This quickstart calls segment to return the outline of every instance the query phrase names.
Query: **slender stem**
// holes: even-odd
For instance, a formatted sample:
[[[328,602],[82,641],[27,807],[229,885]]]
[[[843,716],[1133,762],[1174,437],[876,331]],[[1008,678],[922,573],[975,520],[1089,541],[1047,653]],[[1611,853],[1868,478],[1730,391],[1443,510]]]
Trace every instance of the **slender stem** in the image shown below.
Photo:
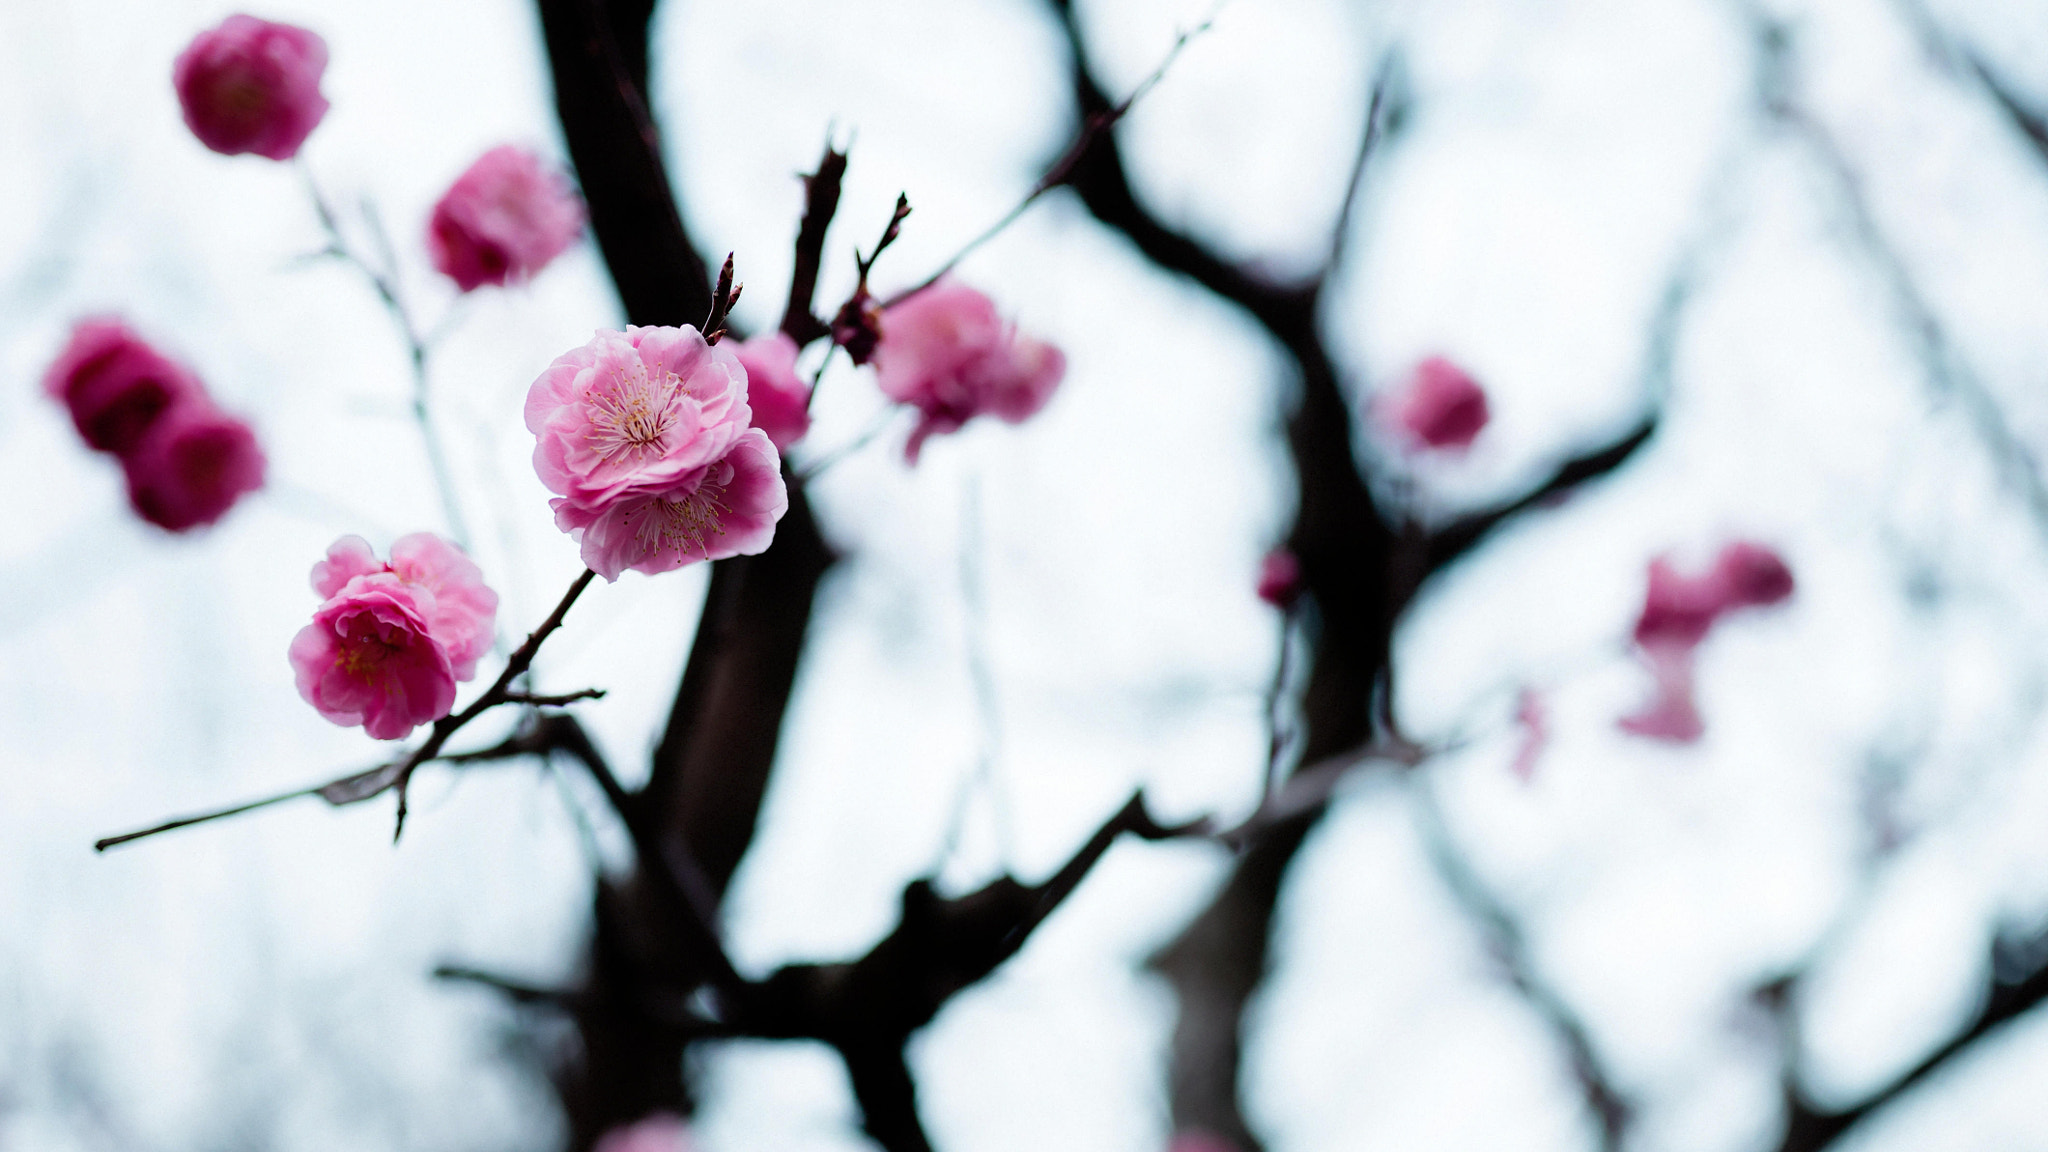
[[[436,721],[428,739],[412,754],[398,771],[395,786],[399,795],[393,842],[401,836],[408,810],[408,787],[412,775],[419,765],[437,756],[447,739],[489,708],[507,702],[512,683],[529,668],[542,643],[562,624],[567,612],[597,574],[587,567],[574,582],[553,611],[513,654],[498,678],[487,691],[462,711]]]
[[[352,266],[366,278],[393,319],[407,350],[413,386],[411,409],[420,432],[451,536],[466,552],[473,551],[467,522],[460,505],[447,456],[431,417],[428,357],[433,340],[446,329],[446,321],[424,336],[404,302],[397,283],[397,264],[395,252],[377,214],[366,201],[362,213],[382,257],[381,263],[368,260],[347,243],[337,215],[303,159],[297,164],[318,218],[329,240],[326,252]]]
[[[884,310],[928,289],[959,265],[966,257],[1007,229],[1046,193],[1063,184],[1096,139],[1107,132],[1126,116],[1134,104],[1156,86],[1190,41],[1210,29],[1215,19],[1213,12],[1195,27],[1180,33],[1158,66],[1132,90],[1124,100],[1099,115],[1088,117],[1070,146],[1023,199],[996,221],[970,240],[925,280],[888,298],[882,305]]]

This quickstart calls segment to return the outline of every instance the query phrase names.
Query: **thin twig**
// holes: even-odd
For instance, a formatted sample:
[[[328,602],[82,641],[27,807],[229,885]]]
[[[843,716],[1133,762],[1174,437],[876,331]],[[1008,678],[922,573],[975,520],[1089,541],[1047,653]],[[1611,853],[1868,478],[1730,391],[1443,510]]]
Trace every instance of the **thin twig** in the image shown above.
[[[1190,41],[1211,29],[1221,4],[1194,27],[1180,33],[1159,64],[1120,102],[1104,112],[1085,119],[1075,139],[1021,201],[959,249],[926,279],[889,297],[881,306],[886,310],[928,289],[958,266],[966,257],[1004,231],[1018,219],[1044,194],[1063,184],[1096,139],[1110,130],[1125,117],[1137,102],[1159,83]]]
[[[504,699],[506,703],[520,704],[538,707],[561,707],[580,700],[593,700],[602,698],[608,693],[605,689],[587,688],[564,694],[543,695],[515,691],[506,693]]]

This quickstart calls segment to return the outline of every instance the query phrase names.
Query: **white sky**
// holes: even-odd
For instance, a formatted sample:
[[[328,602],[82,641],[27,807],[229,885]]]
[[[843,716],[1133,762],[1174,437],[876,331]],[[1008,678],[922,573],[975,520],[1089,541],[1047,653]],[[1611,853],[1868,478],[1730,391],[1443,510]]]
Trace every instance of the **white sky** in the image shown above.
[[[1911,1065],[1973,1008],[1992,927],[2048,914],[2048,788],[2037,721],[2048,680],[2048,532],[2003,479],[1963,396],[1987,396],[2024,446],[2048,446],[2048,170],[1973,87],[1918,41],[1908,0],[1768,5],[1792,30],[1793,95],[1858,173],[1870,215],[1951,342],[1951,386],[1932,381],[1888,268],[1861,244],[1839,181],[1811,142],[1762,116],[1746,10],[1726,2],[1232,0],[1126,126],[1135,182],[1161,214],[1285,275],[1312,267],[1329,242],[1374,60],[1401,45],[1413,115],[1370,176],[1324,320],[1361,391],[1438,352],[1473,369],[1496,416],[1468,458],[1409,469],[1368,438],[1374,475],[1434,516],[1510,491],[1642,411],[1649,322],[1679,260],[1692,260],[1662,431],[1617,481],[1527,520],[1429,590],[1399,638],[1400,714],[1415,738],[1451,745],[1426,773],[1477,870],[1529,924],[1536,963],[1585,1014],[1601,1052],[1642,1106],[1640,1148],[1737,1150],[1769,1143],[1775,1105],[1769,1045],[1744,990],[1834,938],[1803,1015],[1815,1091],[1846,1101]],[[489,996],[426,979],[454,960],[545,983],[569,978],[585,933],[590,872],[564,793],[529,765],[424,777],[404,844],[388,846],[390,805],[289,807],[95,857],[95,836],[371,764],[381,750],[300,702],[282,654],[315,605],[304,573],[334,537],[441,527],[413,426],[402,349],[365,286],[338,267],[288,268],[321,237],[290,168],[207,153],[181,127],[167,72],[183,42],[233,9],[194,0],[0,6],[0,488],[17,494],[0,531],[0,1150],[549,1149],[556,1135],[546,1089],[502,1051],[509,1014]],[[901,883],[936,866],[963,888],[1005,863],[1036,879],[1141,783],[1165,814],[1242,813],[1255,794],[1276,621],[1248,590],[1292,500],[1276,430],[1286,365],[1246,318],[1153,268],[1057,194],[962,269],[1071,360],[1055,402],[1027,427],[977,426],[900,466],[900,427],[816,488],[828,534],[848,555],[825,586],[758,846],[735,883],[728,930],[742,969],[858,954],[891,925]],[[656,29],[656,95],[689,217],[708,249],[737,251],[751,326],[778,314],[801,190],[830,124],[856,143],[822,296],[834,299],[901,188],[917,211],[878,276],[915,280],[1027,190],[1066,132],[1061,44],[1027,0],[668,3]],[[1272,978],[1251,1018],[1248,1111],[1275,1151],[1590,1148],[1592,1130],[1551,1037],[1513,995],[1428,866],[1406,789],[1368,774],[1345,792],[1284,894]],[[1013,964],[951,1006],[913,1046],[929,1128],[947,1151],[1159,1148],[1169,995],[1137,965],[1202,902],[1222,863],[1208,848],[1123,844]],[[520,0],[279,2],[259,14],[314,26],[330,44],[329,113],[304,158],[338,200],[372,198],[402,244],[409,292],[431,319],[453,303],[415,242],[432,199],[481,151],[511,140],[560,156],[534,16]],[[547,361],[620,317],[587,244],[520,291],[478,293],[434,361],[441,418],[508,632],[531,627],[580,567],[531,473],[518,402]],[[74,317],[126,314],[258,426],[273,483],[212,532],[173,540],[133,522],[109,462],[84,451],[37,383]],[[1789,606],[1729,622],[1702,650],[1703,743],[1673,751],[1613,730],[1647,688],[1622,648],[1651,554],[1704,555],[1731,533],[1779,545],[1800,582]],[[541,660],[544,687],[612,690],[581,713],[627,775],[644,771],[703,589],[698,572],[594,588]],[[707,1150],[863,1148],[837,1060],[813,1045],[734,1044],[705,1052]],[[2034,1020],[1871,1132],[1870,1149],[2037,1148],[2048,1125],[2048,1025]],[[1942,0],[1930,17],[2048,104],[2048,7]],[[983,737],[967,685],[961,550],[983,549],[987,645],[1001,702],[995,791],[974,792],[957,852],[943,850]],[[1136,84],[1206,2],[1084,3],[1106,88]],[[850,440],[882,406],[869,380],[843,366],[825,380],[814,446]],[[1865,882],[1860,803],[1882,771],[1915,838]],[[1526,685],[1550,699],[1557,736],[1530,785],[1510,774],[1514,696]]]

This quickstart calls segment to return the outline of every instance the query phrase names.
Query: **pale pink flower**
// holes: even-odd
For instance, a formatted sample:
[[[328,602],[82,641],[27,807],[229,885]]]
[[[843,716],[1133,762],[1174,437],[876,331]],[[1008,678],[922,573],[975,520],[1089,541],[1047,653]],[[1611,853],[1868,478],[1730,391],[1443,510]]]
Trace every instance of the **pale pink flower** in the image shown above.
[[[1018,424],[1044,407],[1065,374],[1065,357],[1055,346],[1024,336],[1000,317],[993,302],[980,292],[954,281],[943,280],[882,312],[880,338],[872,358],[879,387],[891,400],[917,407],[922,417],[906,443],[905,458],[915,464],[926,437],[955,431],[983,412]]]
[[[807,433],[810,423],[808,412],[810,386],[796,372],[797,344],[787,334],[777,331],[739,343],[733,351],[747,373],[747,402],[751,410],[752,425],[762,430],[780,452],[785,452]]]
[[[168,410],[203,396],[203,387],[190,371],[153,349],[116,318],[92,318],[77,323],[67,344],[44,377],[44,387],[51,396],[65,404],[81,436],[91,448],[120,455],[133,451]]]
[[[417,725],[440,719],[453,709],[456,681],[446,648],[430,633],[431,594],[389,572],[370,572],[350,577],[316,612],[311,623],[296,635],[288,651],[299,692],[324,717],[341,726],[361,725],[372,738],[389,740],[406,738]]]
[[[1515,719],[1521,737],[1512,766],[1513,773],[1525,784],[1533,780],[1537,765],[1550,740],[1550,729],[1548,711],[1542,694],[1533,687],[1524,687],[1519,694]]]
[[[432,262],[465,293],[483,285],[499,285],[529,279],[570,246],[581,232],[586,218],[582,202],[562,174],[522,147],[506,145],[489,150],[458,178],[437,203],[430,218],[427,241]]]
[[[578,540],[585,565],[612,581],[627,569],[654,575],[693,563],[764,552],[773,540],[775,526],[787,509],[787,495],[774,446],[760,430],[748,428],[719,459],[670,481],[633,486],[595,506],[559,498],[551,501],[558,526]]]
[[[627,568],[653,574],[693,562],[764,551],[787,504],[777,451],[764,433],[750,427],[745,370],[729,348],[708,345],[694,327],[629,327],[625,333],[599,331],[590,343],[558,358],[531,386],[525,407],[526,425],[536,434],[535,471],[558,498],[551,501],[558,525],[579,541],[586,564],[611,580]]]
[[[617,1127],[602,1135],[592,1152],[689,1152],[691,1145],[686,1124],[677,1116],[666,1113],[656,1113],[628,1126]]]
[[[445,648],[456,681],[473,679],[477,662],[491,646],[498,595],[484,584],[481,570],[459,547],[432,533],[420,532],[401,537],[392,544],[390,562],[380,561],[367,541],[357,536],[344,536],[331,545],[326,558],[314,565],[310,580],[315,591],[324,597],[335,597],[355,577],[385,573],[395,574],[410,590],[427,624],[428,633]]]
[[[131,505],[144,519],[170,531],[181,532],[217,521],[245,494],[263,486],[266,461],[248,424],[218,409],[199,397],[173,405],[153,422],[148,431],[122,459]]]
[[[1642,737],[1676,743],[1695,743],[1703,734],[1704,727],[1694,696],[1695,647],[1671,641],[1644,646],[1640,652],[1652,676],[1654,692],[1642,708],[1618,721],[1622,730]]]
[[[1633,640],[1653,679],[1653,696],[1641,709],[1620,721],[1621,729],[1645,737],[1681,743],[1696,742],[1704,732],[1694,695],[1696,649],[1720,618],[1733,610],[1777,604],[1792,595],[1795,579],[1778,553],[1756,542],[1735,541],[1723,547],[1709,571],[1694,577],[1679,573],[1667,557],[1656,557],[1650,565],[1644,606],[1633,630]]]
[[[187,126],[206,147],[223,154],[253,153],[274,160],[291,159],[330,107],[318,88],[328,58],[323,38],[308,30],[244,15],[231,15],[217,27],[198,35],[174,61],[173,80]]]
[[[1470,446],[1489,420],[1488,402],[1483,391],[1469,375],[1452,362],[1439,356],[1420,361],[1404,386],[1384,403],[1387,417],[1413,448],[1463,450]]]
[[[1260,573],[1256,588],[1258,597],[1276,608],[1284,610],[1292,606],[1301,593],[1301,574],[1299,562],[1295,555],[1285,547],[1275,547],[1262,558]]]

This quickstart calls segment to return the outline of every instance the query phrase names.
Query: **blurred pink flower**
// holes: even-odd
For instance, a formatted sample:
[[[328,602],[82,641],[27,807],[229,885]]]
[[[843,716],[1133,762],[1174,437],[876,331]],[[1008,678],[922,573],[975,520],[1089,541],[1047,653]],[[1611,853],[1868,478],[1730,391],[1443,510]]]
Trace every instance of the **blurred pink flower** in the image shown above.
[[[1524,687],[1519,694],[1515,719],[1521,738],[1512,766],[1513,773],[1525,784],[1533,780],[1537,765],[1550,740],[1548,711],[1542,694],[1532,687]]]
[[[1661,642],[1642,647],[1641,653],[1652,675],[1654,688],[1653,697],[1640,709],[1618,721],[1621,729],[1634,735],[1676,743],[1694,743],[1703,735],[1704,727],[1694,696],[1694,647],[1688,644]]]
[[[810,423],[807,407],[811,388],[796,372],[797,345],[791,337],[779,331],[741,342],[732,350],[747,372],[747,402],[751,410],[752,425],[762,430],[780,452],[784,452],[807,433]]]
[[[206,147],[226,155],[252,153],[279,161],[293,158],[329,107],[318,86],[328,58],[323,38],[308,30],[244,15],[231,15],[215,28],[199,34],[174,61],[173,80],[187,126]]]
[[[1429,357],[1418,364],[1403,387],[1385,402],[1386,417],[1415,448],[1467,450],[1489,420],[1489,406],[1484,392],[1466,372],[1444,357]]]
[[[689,1152],[691,1145],[686,1124],[678,1117],[665,1113],[655,1113],[631,1125],[613,1129],[602,1136],[594,1147],[593,1152]]]
[[[585,563],[611,581],[627,568],[653,574],[693,562],[764,551],[787,504],[778,455],[765,433],[750,427],[745,370],[729,348],[708,345],[695,327],[629,327],[625,333],[599,331],[590,343],[558,358],[531,386],[525,408],[526,424],[536,434],[535,471],[558,498],[551,501],[558,525],[579,541]]]
[[[246,493],[262,487],[266,461],[248,424],[217,409],[202,398],[192,397],[172,406],[152,423],[146,435],[122,458],[131,505],[144,519],[170,531],[181,532],[217,521]]]
[[[448,715],[454,705],[456,680],[445,647],[429,633],[430,593],[406,583],[393,572],[371,572],[352,576],[315,613],[312,623],[298,633],[288,649],[298,691],[324,717],[341,726],[361,725],[373,739],[402,739],[417,725]]]
[[[420,532],[401,537],[392,544],[390,563],[378,560],[368,542],[357,536],[344,536],[331,545],[326,558],[314,565],[310,578],[315,592],[326,598],[335,597],[355,577],[386,573],[395,574],[410,591],[425,620],[429,635],[445,649],[456,681],[472,680],[478,660],[491,646],[498,595],[484,584],[480,568],[457,546],[432,533]]]
[[[914,465],[928,436],[956,431],[977,414],[988,413],[1017,424],[1042,409],[1063,377],[1066,359],[1056,347],[1022,335],[1000,317],[993,302],[980,292],[952,280],[943,280],[882,312],[880,338],[873,357],[879,388],[892,400],[919,408],[921,419],[906,443],[905,458]]]
[[[1291,551],[1283,546],[1272,549],[1263,557],[1256,589],[1258,597],[1274,607],[1285,610],[1297,600],[1301,591],[1301,575],[1299,561]]]
[[[1694,695],[1695,651],[1715,624],[1726,613],[1743,608],[1773,605],[1787,599],[1794,590],[1794,577],[1781,557],[1768,547],[1749,541],[1735,541],[1723,546],[1710,570],[1696,577],[1680,574],[1666,557],[1656,557],[1650,564],[1644,606],[1633,629],[1633,639],[1653,679],[1654,694],[1643,708],[1619,721],[1621,729],[1644,737],[1683,743],[1697,741],[1704,732]]]
[[[563,175],[523,148],[506,144],[488,151],[457,179],[437,203],[430,218],[427,241],[434,266],[455,281],[464,293],[481,286],[523,281],[537,273],[578,238],[586,219],[582,202]]]
[[[69,341],[43,379],[46,392],[66,406],[82,438],[93,449],[118,454],[130,453],[169,409],[203,396],[203,387],[189,371],[153,349],[117,319],[93,317],[76,324]]]

